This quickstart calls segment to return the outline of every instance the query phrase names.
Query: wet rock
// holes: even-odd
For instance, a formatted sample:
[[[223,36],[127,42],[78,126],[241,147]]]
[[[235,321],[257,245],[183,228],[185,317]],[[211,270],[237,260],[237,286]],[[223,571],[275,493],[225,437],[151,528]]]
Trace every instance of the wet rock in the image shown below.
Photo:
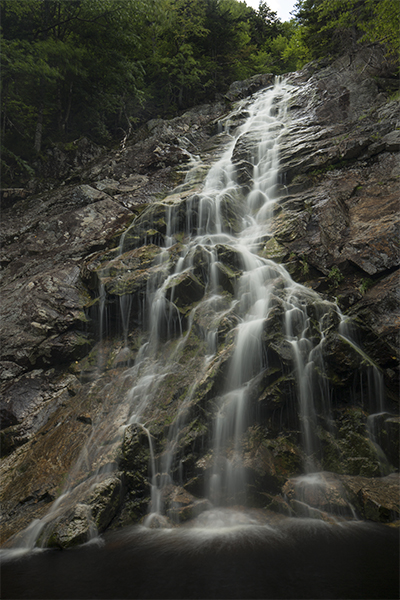
[[[27,441],[26,437],[21,436],[20,427],[13,425],[15,426],[4,427],[0,432],[0,452],[1,456],[5,457],[12,452],[19,446],[23,444]],[[4,422],[2,419],[2,425]]]
[[[58,509],[61,515],[55,514],[55,518],[44,533],[47,547],[69,548],[86,542],[99,533],[104,531],[118,512],[123,496],[123,487],[121,481],[121,474],[114,474],[96,477],[95,481],[86,492],[82,493],[79,501],[71,506],[68,502],[68,495],[65,501],[67,507]],[[77,490],[71,490],[71,496],[75,495]]]
[[[92,424],[92,420],[90,416],[91,415],[85,414],[80,414],[82,415],[78,415],[77,420],[85,424],[89,424],[90,425]]]
[[[137,499],[134,512],[136,518],[140,515],[145,514],[150,500],[149,471],[149,462],[150,456],[148,435],[140,426],[134,425],[130,425],[125,429],[121,452],[121,456],[119,462],[119,467],[123,473],[124,481],[128,494],[128,499],[133,498]]]
[[[2,289],[2,315],[3,323],[1,343],[3,361],[9,362],[9,357],[25,370],[35,367],[64,363],[83,357],[91,343],[84,328],[86,319],[83,309],[86,300],[85,291],[80,282],[78,262],[95,248],[105,247],[117,230],[131,218],[129,212],[113,202],[104,194],[86,185],[82,185],[45,195],[27,210],[21,202],[14,206],[12,214],[4,210],[2,225],[5,242],[2,249],[5,267],[3,275],[8,283]],[[20,221],[20,230],[13,235],[15,217]],[[25,239],[21,245],[21,234]]]
[[[161,282],[163,272],[165,278],[171,266],[156,260],[160,255],[160,249],[156,246],[150,245],[126,252],[109,262],[103,263],[99,269],[95,272],[97,281],[97,285],[103,285],[107,294],[111,296],[117,296],[130,295],[135,296],[146,289],[148,281],[160,275],[158,278]]]
[[[367,422],[373,441],[376,442],[383,451],[386,459],[393,468],[397,468],[399,464],[400,450],[399,444],[400,432],[400,417],[386,412],[380,412],[369,416]]]
[[[145,520],[146,526],[150,529],[169,529],[173,527],[173,522],[169,518],[164,516],[157,513],[151,513]]]
[[[349,312],[350,316],[359,317],[364,322],[368,324],[380,339],[384,339],[391,349],[391,356],[397,355],[398,341],[398,333],[400,325],[400,316],[398,310],[400,300],[399,273],[396,271],[375,282],[370,279],[369,283],[371,286],[362,296],[357,304]],[[370,342],[367,346],[367,351],[374,357],[374,345],[376,348],[376,340]],[[384,352],[381,346],[378,353],[383,357]],[[364,279],[364,283],[368,283],[368,279]]]
[[[376,82],[369,71],[367,50],[363,50],[353,64],[343,69],[345,58],[326,68],[327,79],[317,74],[319,94],[312,99],[300,88],[292,107],[293,114],[298,116],[308,111],[307,124],[302,128],[289,127],[287,144],[282,146],[281,161],[288,193],[279,202],[280,209],[274,219],[274,237],[301,266],[302,256],[307,255],[308,272],[301,268],[293,270],[293,276],[296,280],[308,283],[319,290],[340,297],[343,289],[343,307],[370,324],[379,336],[379,350],[372,355],[384,367],[389,366],[388,345],[394,350],[392,356],[396,356],[394,332],[397,316],[390,305],[397,293],[391,286],[398,278],[397,272],[399,254],[397,244],[399,221],[396,196],[398,169],[395,157],[397,138],[396,130],[400,112],[399,101],[384,101],[378,93]],[[346,265],[343,280],[337,281],[332,277],[334,268],[342,269]],[[356,71],[363,64],[363,79]],[[304,72],[304,77],[311,83],[310,72]],[[368,353],[378,341],[375,337],[375,342],[368,345]],[[365,294],[368,281],[373,283]],[[376,306],[373,301],[375,284]],[[379,215],[373,213],[379,205]]]
[[[330,334],[323,346],[324,357],[327,368],[329,378],[339,385],[344,386],[349,380],[351,381],[355,372],[362,364],[365,359],[365,355],[358,351],[356,347],[343,337],[336,334]]]
[[[144,210],[136,219],[133,226],[126,233],[124,237],[122,250],[125,251],[142,245],[153,244],[160,246],[165,245],[165,237],[167,230],[167,215],[168,209],[165,203],[154,203]],[[181,220],[185,219],[180,210]]]
[[[296,443],[291,442],[288,437],[280,436],[272,438],[268,431],[256,426],[248,428],[245,445],[243,464],[246,474],[246,480],[249,487],[249,496],[253,505],[271,508],[268,503],[267,498],[278,494],[287,478],[301,471],[302,456]]]
[[[236,272],[240,272],[243,267],[241,253],[236,249],[230,246],[221,244],[217,244],[216,249],[218,256],[218,260],[231,269]]]
[[[236,143],[232,156],[232,161],[236,168],[236,176],[239,183],[246,186],[249,191],[253,176],[254,166],[255,142],[249,134],[245,134],[240,137]]]
[[[285,246],[281,245],[276,239],[272,237],[266,242],[262,251],[262,255],[266,258],[274,261],[280,263],[284,261],[284,260],[288,258],[288,252]]]
[[[400,489],[399,484],[399,473],[394,473],[383,478],[375,478],[340,476],[340,480],[347,491],[349,495],[350,500],[362,518],[373,521],[386,523],[395,521],[399,519],[399,501],[398,503]]]
[[[3,390],[3,396],[0,402],[2,417],[1,427],[3,428],[12,423],[13,425],[5,435],[4,441],[8,438],[7,446],[11,439],[16,446],[26,442],[31,437],[42,427],[43,427],[57,409],[69,400],[70,398],[80,386],[76,377],[72,374],[61,374],[49,371],[45,372],[40,369],[29,373],[17,378]]]
[[[173,522],[176,523],[184,522],[195,518],[204,511],[209,510],[212,506],[210,502],[206,499],[198,499],[196,498],[186,490],[177,486],[167,486],[164,490],[163,497],[163,501],[165,505],[167,517]]]
[[[44,396],[34,411],[18,425],[15,435],[18,441],[23,438],[24,443],[7,456],[3,456],[0,467],[1,475],[0,496],[3,508],[2,529],[3,539],[28,526],[30,521],[42,517],[49,509],[49,498],[53,501],[64,490],[67,477],[70,472],[69,483],[73,488],[88,475],[78,467],[73,472],[71,469],[78,459],[84,445],[93,431],[93,426],[77,420],[78,415],[90,414],[93,421],[97,421],[97,426],[108,427],[106,418],[98,420],[98,413],[104,409],[95,394],[90,396],[84,386],[78,385],[76,377],[70,374],[70,382],[59,375],[47,373],[42,375],[39,393]],[[112,452],[112,445],[102,448],[106,452]],[[86,462],[93,458],[86,454]],[[102,464],[98,456],[98,467]],[[74,394],[70,394],[69,389],[73,389]],[[105,455],[104,462],[109,461]]]
[[[231,101],[235,101],[245,97],[256,92],[261,89],[272,85],[274,77],[272,74],[263,74],[259,75],[256,75],[246,80],[242,81],[234,82],[230,87],[226,95],[226,98]]]
[[[233,294],[235,290],[237,280],[240,274],[232,270],[228,267],[222,263],[216,262],[214,266],[216,276],[218,283],[224,291]]]
[[[100,533],[105,530],[117,513],[120,507],[123,496],[123,488],[120,477],[114,473],[96,485],[91,493],[88,503],[90,509],[91,517],[97,529]]]
[[[238,323],[238,317],[231,308],[229,302],[229,297],[223,295],[212,298],[209,303],[199,305],[194,316],[194,323],[199,336],[203,339],[207,339],[210,334],[218,343],[223,343],[228,335],[233,331]]]
[[[351,475],[362,475],[372,477],[381,475],[383,464],[379,452],[369,437],[365,425],[361,431],[357,432],[353,426],[347,422],[342,422],[337,437],[324,429],[319,429],[318,434],[323,454],[322,463],[324,468],[331,470],[337,473],[343,473]],[[353,412],[350,408],[348,412]]]
[[[173,276],[166,285],[166,297],[178,307],[181,308],[186,308],[195,302],[199,301],[204,296],[204,286],[198,278],[190,272],[183,272],[183,273]]]
[[[282,489],[282,492],[288,500],[290,505],[296,514],[313,518],[325,518],[320,513],[334,514],[349,517],[353,514],[348,493],[341,481],[337,476],[328,472],[322,472],[301,476],[293,479],[289,479]]]
[[[264,494],[265,501],[265,505],[268,510],[284,515],[289,516],[293,516],[293,510],[290,506],[288,502],[280,495],[276,495]]]
[[[61,519],[54,528],[47,541],[47,547],[52,548],[70,548],[84,543],[90,540],[91,536],[95,535],[96,531],[90,515],[90,509],[87,505],[79,503],[76,506],[73,513]]]

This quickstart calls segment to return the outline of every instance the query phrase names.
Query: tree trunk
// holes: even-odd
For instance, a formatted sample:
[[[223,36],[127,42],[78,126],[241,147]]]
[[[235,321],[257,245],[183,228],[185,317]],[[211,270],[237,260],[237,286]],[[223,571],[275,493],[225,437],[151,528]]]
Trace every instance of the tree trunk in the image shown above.
[[[68,124],[70,115],[72,102],[73,82],[71,82],[70,85],[69,89],[67,106],[64,119],[63,127],[64,133],[67,132],[68,128]]]
[[[34,149],[37,154],[40,153],[42,141],[43,119],[43,104],[42,104],[39,109],[37,120],[35,135],[34,145]]]

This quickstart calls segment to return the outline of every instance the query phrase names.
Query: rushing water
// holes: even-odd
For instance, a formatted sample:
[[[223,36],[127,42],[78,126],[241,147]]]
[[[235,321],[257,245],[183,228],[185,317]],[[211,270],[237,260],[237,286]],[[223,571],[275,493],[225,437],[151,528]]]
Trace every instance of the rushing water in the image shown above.
[[[378,597],[366,594],[378,567],[390,572],[389,562],[370,570],[370,559],[364,563],[353,555],[348,565],[343,557],[329,570],[326,544],[330,544],[340,554],[350,542],[356,554],[368,538],[381,547],[384,539],[393,544],[393,534],[376,529],[340,525],[334,531],[326,524],[263,523],[245,513],[222,512],[221,507],[247,504],[247,480],[242,439],[251,419],[250,400],[269,362],[263,345],[266,323],[277,307],[283,310],[283,331],[296,376],[298,411],[304,457],[304,478],[298,485],[325,486],[318,474],[317,407],[329,417],[330,393],[323,356],[326,328],[336,321],[340,335],[368,364],[363,376],[369,378],[370,397],[364,400],[372,414],[384,411],[382,379],[377,369],[363,353],[352,334],[351,326],[335,304],[322,299],[318,294],[294,282],[283,266],[257,254],[269,235],[268,227],[279,192],[279,143],[291,124],[287,104],[295,92],[286,82],[278,82],[274,88],[260,93],[248,107],[248,118],[235,132],[220,159],[209,169],[200,193],[187,197],[183,219],[180,204],[165,198],[166,232],[158,258],[159,270],[148,280],[146,297],[140,312],[149,332],[133,364],[124,373],[125,380],[133,382],[123,398],[94,433],[74,471],[95,473],[77,487],[71,474],[64,491],[45,518],[30,525],[18,545],[31,550],[47,526],[77,504],[81,496],[114,469],[112,461],[104,457],[105,438],[119,446],[127,426],[138,425],[147,438],[150,452],[151,501],[145,526],[160,523],[165,514],[163,491],[170,485],[182,486],[182,462],[177,449],[196,390],[212,365],[218,351],[218,326],[226,316],[235,314],[234,345],[223,389],[217,398],[208,451],[210,463],[203,492],[208,508],[189,529],[158,532],[143,528],[107,541],[107,550],[92,547],[68,556],[61,576],[63,590],[53,591],[58,575],[46,574],[47,584],[39,584],[37,573],[55,559],[33,557],[25,565],[33,582],[32,593],[12,591],[8,597],[78,597],[165,597],[262,597],[266,598],[335,597]],[[165,449],[157,457],[148,415],[188,340],[197,313],[211,314],[201,354],[197,354],[197,374],[185,394],[169,430]],[[206,292],[184,320],[175,302],[175,285],[194,272],[200,255]],[[224,291],[224,268],[220,260],[221,247],[232,252],[239,274],[229,299]],[[119,310],[124,344],[119,358],[129,355],[129,326],[133,300],[127,293],[121,296]],[[242,141],[247,142],[247,169],[252,170],[245,187],[239,182],[232,154]],[[107,331],[106,289],[101,283],[99,293],[99,328],[101,339]],[[183,228],[186,239],[172,274],[164,268]],[[98,581],[83,582],[94,561],[104,565],[104,571]],[[225,217],[228,205],[238,212],[234,231]],[[76,587],[84,596],[72,590],[64,569],[74,568]],[[387,582],[386,598],[395,597],[396,583],[391,574]],[[123,555],[122,563],[135,570],[130,582],[117,563]],[[192,169],[187,174],[187,184],[202,166],[194,156]],[[350,596],[348,586],[353,569],[361,570],[351,585],[360,587]],[[173,338],[178,340],[173,350],[163,351],[164,341]],[[18,566],[6,568],[9,577],[18,577]],[[339,585],[334,569],[340,569],[344,580]],[[126,234],[121,238],[120,257],[124,252]],[[309,571],[307,561],[315,564],[315,574]],[[196,574],[189,583],[185,569]],[[57,558],[54,573],[61,572]],[[369,421],[373,440],[373,418]],[[184,187],[174,190],[173,199]],[[137,573],[144,567],[147,576]],[[211,564],[217,557],[219,568]],[[180,566],[171,566],[174,559]]]

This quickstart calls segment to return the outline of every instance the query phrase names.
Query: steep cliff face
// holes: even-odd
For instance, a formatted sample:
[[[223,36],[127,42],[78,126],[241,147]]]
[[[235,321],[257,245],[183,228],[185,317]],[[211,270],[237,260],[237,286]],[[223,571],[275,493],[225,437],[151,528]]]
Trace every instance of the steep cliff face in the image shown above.
[[[367,351],[385,370],[389,387],[397,381],[396,364],[392,361],[398,352],[399,308],[398,282],[399,250],[398,238],[399,222],[398,216],[400,121],[399,102],[384,95],[378,68],[371,65],[371,55],[362,52],[349,66],[347,57],[313,75],[303,87],[312,86],[312,94],[306,93],[292,111],[302,116],[301,130],[289,131],[287,145],[282,151],[282,168],[286,178],[286,196],[282,195],[274,224],[275,241],[286,250],[285,260],[294,260],[293,272],[316,290],[335,296],[342,310],[367,324],[384,344],[370,340],[366,344]],[[308,76],[302,73],[293,77],[294,82],[302,82]]]
[[[127,145],[90,163],[58,187],[43,194],[8,200],[3,211],[1,380],[3,541],[46,514],[63,489],[79,489],[88,472],[99,474],[60,511],[46,536],[49,545],[70,546],[86,540],[93,529],[100,531],[138,521],[146,514],[154,488],[161,489],[165,516],[172,521],[188,519],[210,506],[203,492],[210,478],[213,430],[218,398],[224,395],[234,359],[234,331],[242,317],[231,301],[244,270],[238,251],[223,240],[212,250],[217,258],[214,268],[222,291],[216,305],[204,302],[211,257],[200,245],[189,252],[190,269],[176,272],[189,228],[187,206],[198,226],[205,207],[201,202],[202,178],[248,115],[248,100],[236,100],[272,83],[266,75],[232,88],[225,102],[200,107],[170,121],[153,120]],[[385,521],[398,519],[399,510],[396,499],[399,422],[395,406],[398,401],[398,199],[400,128],[400,102],[389,98],[380,60],[361,54],[350,63],[347,57],[323,69],[312,65],[288,77],[296,92],[288,108],[291,115],[281,144],[278,194],[267,234],[258,247],[259,256],[275,262],[276,291],[263,336],[267,365],[253,381],[250,397],[251,414],[242,435],[246,476],[250,490],[246,500],[251,506],[300,513],[305,502],[320,512],[346,512],[351,503],[363,518]],[[309,290],[306,311],[312,339],[326,338],[323,357],[333,402],[329,417],[318,407],[318,468],[323,472],[317,499],[299,495],[293,477],[300,474],[307,457],[301,443],[304,435],[292,400],[296,397],[296,366],[282,328],[287,302],[286,270]],[[243,199],[252,186],[252,137],[241,136],[231,155],[242,192],[221,203],[221,229],[235,235],[244,219]],[[146,297],[162,281],[170,317],[157,320],[157,335],[164,345],[152,357],[154,378],[148,388],[137,365],[145,342],[151,339],[145,309]],[[338,334],[339,311],[326,308],[326,328],[320,333],[320,305],[336,299],[343,313],[352,317],[358,333],[356,349]],[[169,459],[171,434],[176,430],[171,484],[161,486],[151,480],[151,466]],[[387,391],[384,412],[369,391],[375,370]],[[146,407],[144,424],[132,420],[132,397],[143,403],[151,393],[157,400]],[[207,354],[208,331],[216,332],[211,363],[198,358]],[[162,355],[176,357],[175,369],[162,367]],[[376,444],[386,453],[384,468]],[[381,413],[370,425],[368,414]],[[178,233],[170,245],[171,228]]]

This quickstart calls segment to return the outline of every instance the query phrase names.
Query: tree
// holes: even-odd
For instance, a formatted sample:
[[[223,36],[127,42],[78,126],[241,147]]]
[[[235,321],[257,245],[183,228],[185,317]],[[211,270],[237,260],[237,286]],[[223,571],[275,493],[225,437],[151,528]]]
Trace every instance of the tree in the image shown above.
[[[397,0],[381,0],[377,2],[373,0],[367,0],[370,10],[371,18],[360,25],[365,34],[361,41],[367,41],[373,43],[378,43],[385,46],[388,56],[394,60],[398,60],[400,52],[400,38],[399,34],[400,28],[400,7]]]
[[[136,121],[160,115],[169,115],[196,103],[213,100],[216,94],[224,92],[232,81],[265,71],[283,72],[294,64],[297,46],[289,44],[293,29],[281,23],[265,2],[261,2],[257,12],[240,0],[23,0],[0,0],[2,30],[1,34],[2,92],[1,125],[4,167],[3,175],[8,173],[10,179],[31,174],[29,166],[37,156],[43,158],[43,150],[53,143],[65,144],[84,135],[97,142],[104,143],[129,134]]]
[[[140,102],[143,88],[143,69],[139,56],[143,29],[142,23],[148,2],[143,0],[28,0],[21,2],[3,0],[0,4],[2,15],[1,57],[2,63],[2,145],[7,148],[9,155],[19,157],[23,161],[31,158],[32,152],[39,155],[44,141],[68,140],[79,135],[89,134],[98,141],[110,138],[121,125],[128,126],[129,105]]]
[[[295,6],[297,21],[302,28],[302,37],[314,59],[329,55],[337,55],[345,52],[354,53],[360,44],[373,43],[383,45],[386,49],[387,54],[393,58],[398,57],[399,49],[399,18],[400,8],[397,0],[299,0]]]

